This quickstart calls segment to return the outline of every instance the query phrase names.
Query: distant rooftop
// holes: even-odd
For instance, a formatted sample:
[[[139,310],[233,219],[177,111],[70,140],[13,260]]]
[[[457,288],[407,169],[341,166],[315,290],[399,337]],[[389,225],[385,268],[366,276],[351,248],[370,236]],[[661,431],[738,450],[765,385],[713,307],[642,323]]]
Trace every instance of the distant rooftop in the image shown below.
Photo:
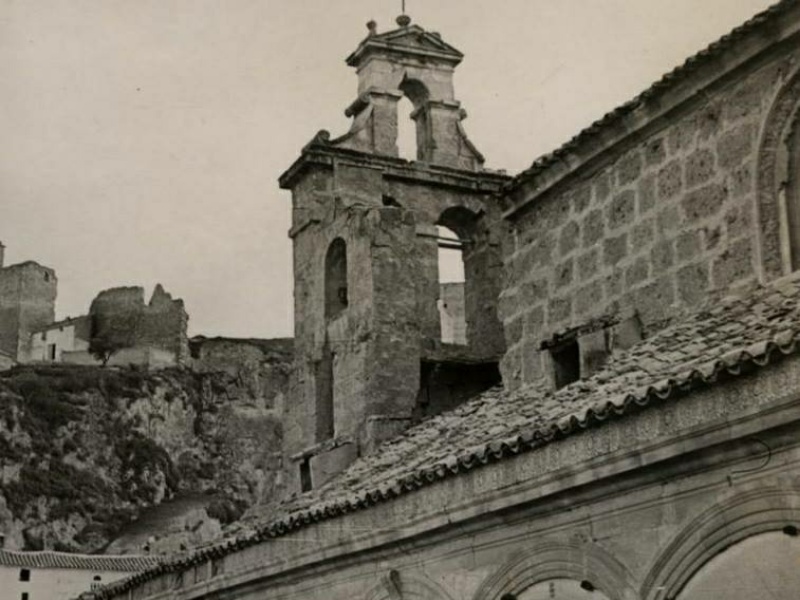
[[[96,571],[137,572],[156,566],[160,561],[158,557],[152,556],[130,555],[97,555],[75,554],[51,551],[27,552],[20,552],[0,549],[0,566],[11,567],[20,567],[36,569],[74,569]]]

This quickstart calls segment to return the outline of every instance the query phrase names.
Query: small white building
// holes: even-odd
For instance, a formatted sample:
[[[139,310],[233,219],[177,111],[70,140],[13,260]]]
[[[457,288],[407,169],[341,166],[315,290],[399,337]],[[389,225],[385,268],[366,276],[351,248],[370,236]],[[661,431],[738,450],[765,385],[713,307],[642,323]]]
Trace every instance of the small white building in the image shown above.
[[[29,362],[70,362],[67,357],[70,353],[80,352],[85,354],[88,350],[91,333],[90,317],[82,316],[58,321],[33,331],[31,335]]]
[[[0,549],[0,597],[4,600],[69,600],[83,593],[154,566],[158,563],[158,557],[131,555],[115,556],[76,554],[50,551],[32,552],[21,552]]]

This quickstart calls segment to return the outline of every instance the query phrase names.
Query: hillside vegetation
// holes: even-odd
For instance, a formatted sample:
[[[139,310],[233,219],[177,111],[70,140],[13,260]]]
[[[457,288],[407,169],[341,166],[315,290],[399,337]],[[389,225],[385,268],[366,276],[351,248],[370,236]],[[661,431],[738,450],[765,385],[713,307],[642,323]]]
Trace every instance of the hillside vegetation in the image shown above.
[[[235,372],[198,372],[179,368],[151,373],[142,370],[67,366],[20,367],[0,375],[0,528],[6,535],[6,547],[35,550],[47,547],[59,550],[91,552],[101,551],[153,507],[186,497],[205,497],[203,519],[216,525],[202,528],[196,517],[192,529],[212,533],[235,519],[248,507],[269,500],[274,495],[279,467],[280,427],[275,404],[282,398],[282,387],[288,367],[274,364],[269,397],[254,395]],[[181,544],[202,542],[185,531]]]

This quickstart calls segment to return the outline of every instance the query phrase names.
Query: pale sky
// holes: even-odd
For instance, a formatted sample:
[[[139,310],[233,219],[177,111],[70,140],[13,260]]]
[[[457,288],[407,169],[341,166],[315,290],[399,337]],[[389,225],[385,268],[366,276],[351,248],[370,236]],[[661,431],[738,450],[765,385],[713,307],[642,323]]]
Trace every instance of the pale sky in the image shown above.
[[[365,22],[375,18],[380,32],[394,28],[401,0],[0,0],[0,239],[6,246],[6,264],[32,259],[56,269],[59,278],[58,317],[84,314],[97,291],[119,285],[143,285],[149,294],[157,281],[186,302],[192,334],[271,337],[292,335],[292,292],[289,193],[278,189],[277,179],[320,128],[337,136],[349,128],[342,111],[356,98],[356,75],[343,61],[367,33]],[[487,166],[517,173],[610,110],[628,100],[688,57],[769,5],[773,0],[407,0],[407,11],[415,23],[438,33],[467,56],[456,72],[456,95],[470,115],[464,124],[469,136],[487,158]]]

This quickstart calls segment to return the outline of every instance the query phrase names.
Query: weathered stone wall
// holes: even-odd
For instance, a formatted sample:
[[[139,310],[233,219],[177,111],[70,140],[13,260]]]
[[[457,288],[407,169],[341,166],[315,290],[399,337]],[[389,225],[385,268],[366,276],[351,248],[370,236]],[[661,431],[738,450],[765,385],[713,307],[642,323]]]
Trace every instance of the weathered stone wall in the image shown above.
[[[288,387],[288,380],[294,354],[292,339],[255,339],[209,338],[198,336],[190,340],[190,347],[192,358],[190,366],[193,371],[204,373],[225,373],[237,381],[236,390],[241,394],[231,399],[242,405],[250,404],[260,408],[273,409],[279,414],[282,410]]]
[[[93,300],[90,310],[90,317],[93,323],[93,335],[97,335],[98,327],[110,328],[124,346],[136,348],[151,348],[163,350],[172,354],[176,364],[184,364],[189,358],[187,332],[188,317],[181,299],[173,299],[159,284],[155,288],[149,304],[145,304],[143,287],[121,287],[103,291]]]
[[[55,317],[55,301],[57,290],[57,282],[55,271],[30,261],[0,269],[0,349],[18,360],[27,360],[30,353],[30,333],[53,322]]]
[[[289,479],[296,484],[300,473],[295,462],[344,445],[355,445],[356,451],[367,451],[409,423],[418,400],[422,360],[440,357],[443,345],[438,304],[440,296],[436,223],[450,217],[450,227],[465,237],[466,344],[458,350],[469,361],[496,360],[503,350],[502,329],[495,313],[502,268],[498,238],[499,204],[491,193],[507,178],[494,174],[472,174],[468,184],[454,174],[400,161],[345,154],[337,158],[332,168],[313,166],[292,183],[294,215],[295,329],[296,351],[292,403],[287,405],[284,417],[286,449]],[[347,306],[332,317],[326,311],[326,255],[335,239],[345,242],[347,259]],[[326,427],[319,422],[329,417],[332,407],[333,428]],[[331,472],[328,466],[316,470]],[[312,463],[329,459],[312,459]]]
[[[504,248],[506,275],[500,303],[508,350],[502,364],[503,380],[509,388],[551,377],[548,353],[541,350],[542,341],[598,318],[633,313],[639,316],[645,334],[659,328],[664,322],[716,293],[754,281],[760,276],[760,230],[756,205],[759,138],[775,95],[798,64],[798,54],[782,48],[743,72],[737,72],[673,110],[669,118],[656,120],[634,138],[630,137],[575,171],[544,194],[535,191],[534,184],[523,176],[509,198],[528,205],[513,216]]]

